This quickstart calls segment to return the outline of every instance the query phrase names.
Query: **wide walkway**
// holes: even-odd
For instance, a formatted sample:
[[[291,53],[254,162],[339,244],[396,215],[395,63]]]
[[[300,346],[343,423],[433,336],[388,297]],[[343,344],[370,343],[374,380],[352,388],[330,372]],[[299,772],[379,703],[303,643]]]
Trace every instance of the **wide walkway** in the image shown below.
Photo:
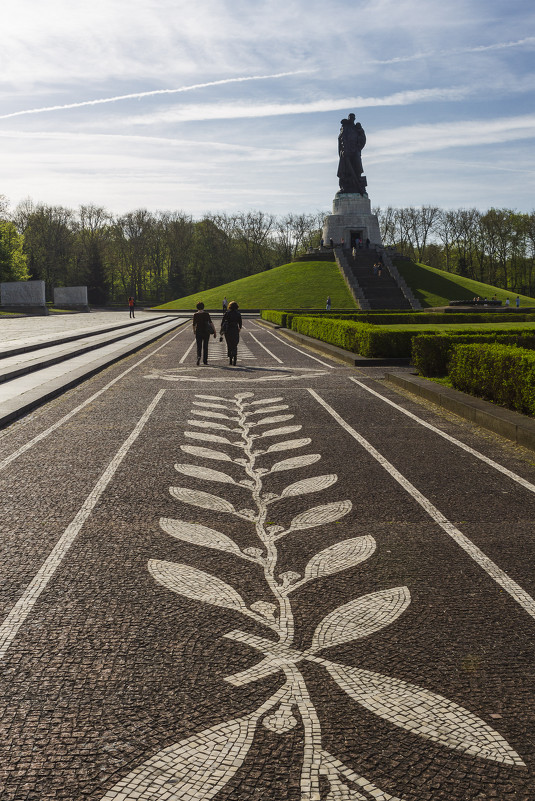
[[[11,346],[39,342],[53,341],[64,334],[90,332],[97,328],[119,326],[129,321],[129,311],[96,311],[86,314],[58,314],[46,316],[11,317],[0,317],[0,330],[1,336],[0,345],[2,350]],[[142,311],[136,310],[134,319],[156,319],[162,316],[160,312]]]
[[[212,340],[209,365],[196,367],[190,325],[173,332],[0,431],[0,474],[3,532],[0,563],[1,752],[0,797],[4,801],[313,801],[532,801],[535,796],[535,532],[535,466],[522,450],[397,392],[383,380],[383,368],[349,368],[291,342],[254,320],[245,320],[236,367],[229,367],[224,348]]]

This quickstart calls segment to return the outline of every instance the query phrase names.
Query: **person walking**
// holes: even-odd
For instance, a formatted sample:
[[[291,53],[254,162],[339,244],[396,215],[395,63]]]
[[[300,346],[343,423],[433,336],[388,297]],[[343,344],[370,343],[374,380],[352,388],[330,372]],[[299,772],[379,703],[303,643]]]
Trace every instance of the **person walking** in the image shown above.
[[[515,300],[516,309],[520,307],[520,298],[517,294],[517,296]]]
[[[226,296],[223,299],[222,304],[222,308],[223,314],[227,311],[228,307],[228,302]]]
[[[230,301],[227,312],[223,316],[221,326],[220,335],[225,337],[227,348],[227,353],[229,360],[229,365],[236,366],[237,358],[237,351],[239,340],[240,331],[242,327],[242,318],[240,312],[238,311],[239,307],[237,301]]]
[[[331,308],[331,300],[330,296],[328,296],[326,302],[326,311],[328,311],[329,312]]]
[[[128,299],[129,311],[129,317],[131,318],[135,318],[135,314],[134,312],[135,306],[135,302],[134,297],[130,296]]]
[[[204,310],[204,303],[200,302],[196,304],[197,311],[193,314],[193,331],[196,339],[197,349],[197,365],[200,365],[201,354],[203,359],[203,364],[207,365],[208,359],[208,346],[210,335],[216,336],[215,329],[208,312]]]

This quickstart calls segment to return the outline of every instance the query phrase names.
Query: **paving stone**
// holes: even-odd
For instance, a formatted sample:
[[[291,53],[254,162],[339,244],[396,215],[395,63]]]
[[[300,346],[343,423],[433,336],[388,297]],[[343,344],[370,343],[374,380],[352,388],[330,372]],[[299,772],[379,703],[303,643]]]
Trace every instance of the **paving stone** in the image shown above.
[[[247,801],[251,799],[339,801],[463,801],[534,798],[534,661],[535,589],[532,569],[535,467],[522,451],[390,387],[377,367],[356,370],[286,344],[253,320],[246,320],[235,369],[215,347],[208,366],[196,367],[190,329],[173,333],[8,427],[0,436],[0,485],[4,504],[0,575],[1,722],[0,798],[10,801],[133,801]],[[469,453],[381,400],[386,397],[470,446]],[[354,376],[381,396],[374,396],[350,380]]]

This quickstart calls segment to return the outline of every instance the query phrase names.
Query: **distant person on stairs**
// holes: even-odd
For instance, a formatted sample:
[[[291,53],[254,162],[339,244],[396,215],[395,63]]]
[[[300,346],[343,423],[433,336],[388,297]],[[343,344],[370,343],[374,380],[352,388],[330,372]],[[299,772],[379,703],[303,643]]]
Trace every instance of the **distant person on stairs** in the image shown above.
[[[135,309],[135,302],[134,297],[130,296],[128,299],[129,311],[129,317],[131,318],[135,318],[134,307]]]

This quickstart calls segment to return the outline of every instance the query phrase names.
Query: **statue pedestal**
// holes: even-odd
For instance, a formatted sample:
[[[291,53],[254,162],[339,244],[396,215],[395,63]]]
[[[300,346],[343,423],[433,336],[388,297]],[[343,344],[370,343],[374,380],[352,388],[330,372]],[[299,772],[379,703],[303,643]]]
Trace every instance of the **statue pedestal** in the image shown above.
[[[339,246],[343,238],[345,248],[351,248],[355,243],[356,239],[361,238],[363,246],[368,238],[371,244],[382,245],[381,236],[377,216],[371,213],[371,204],[367,195],[343,193],[339,192],[335,197],[333,203],[333,213],[325,218],[323,230],[324,245],[328,247],[330,239]]]

